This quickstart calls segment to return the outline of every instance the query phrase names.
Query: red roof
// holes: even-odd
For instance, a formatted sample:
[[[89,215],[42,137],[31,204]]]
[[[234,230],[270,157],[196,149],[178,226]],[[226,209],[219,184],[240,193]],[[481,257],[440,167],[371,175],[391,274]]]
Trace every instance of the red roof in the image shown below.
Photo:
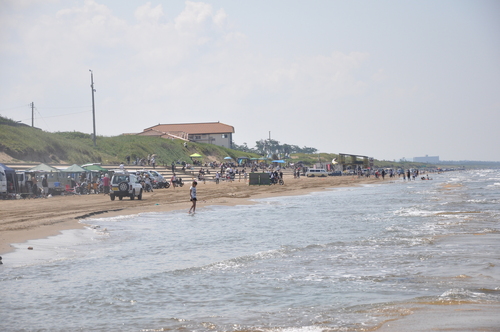
[[[218,122],[210,122],[206,123],[196,123],[174,124],[161,124],[144,129],[144,131],[153,130],[163,132],[185,132],[189,134],[213,134],[234,133],[234,127]]]

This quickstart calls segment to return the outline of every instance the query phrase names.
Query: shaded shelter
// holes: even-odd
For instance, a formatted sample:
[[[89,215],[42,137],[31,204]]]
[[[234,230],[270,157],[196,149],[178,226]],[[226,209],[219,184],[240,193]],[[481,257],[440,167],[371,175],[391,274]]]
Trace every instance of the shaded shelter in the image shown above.
[[[42,163],[38,165],[27,170],[27,171],[31,171],[48,172],[46,173],[55,172],[60,172],[62,171],[52,166]]]
[[[87,172],[88,170],[76,164],[73,164],[73,165],[63,170],[62,171],[62,172],[69,173],[76,173]]]
[[[106,169],[100,166],[101,165],[97,165],[93,164],[95,165],[86,165],[82,166],[85,170],[90,171],[95,171],[108,172],[108,169]]]
[[[238,157],[237,161],[238,165],[243,165],[241,164],[247,163],[245,162],[251,159],[247,157]]]

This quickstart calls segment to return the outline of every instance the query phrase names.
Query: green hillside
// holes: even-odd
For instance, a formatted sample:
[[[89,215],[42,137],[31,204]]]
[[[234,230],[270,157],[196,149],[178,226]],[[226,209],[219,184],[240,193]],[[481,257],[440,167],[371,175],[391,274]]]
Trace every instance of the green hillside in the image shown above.
[[[105,164],[118,164],[125,161],[128,155],[134,161],[136,157],[143,158],[150,154],[156,154],[157,165],[165,164],[169,166],[172,161],[191,161],[190,154],[197,153],[203,156],[202,161],[222,161],[225,157],[230,156],[235,160],[239,157],[261,157],[258,154],[233,150],[209,144],[195,143],[189,142],[186,149],[183,145],[183,141],[144,136],[126,135],[111,137],[97,136],[97,147],[93,146],[91,135],[79,132],[63,132],[51,133],[19,123],[0,116],[0,151],[8,155],[16,162],[85,164],[99,162]],[[338,158],[338,154],[328,153],[294,153],[288,161],[293,162],[302,161],[307,167],[317,163],[330,163],[332,159]],[[379,160],[375,159],[374,167],[409,168],[436,167],[436,165],[406,161],[401,162]],[[446,167],[455,168],[459,167],[474,168],[500,168],[500,163],[464,162],[462,163],[439,164],[439,167]]]
[[[195,143],[190,142],[184,148],[183,141],[144,136],[124,135],[112,137],[97,136],[97,147],[93,146],[91,135],[78,132],[64,132],[50,133],[15,122],[0,116],[0,150],[19,162],[70,163],[82,164],[96,162],[107,164],[118,164],[125,161],[128,155],[134,161],[136,157],[144,158],[149,154],[156,154],[157,164],[169,164],[173,161],[191,161],[190,154],[197,153],[203,156],[203,161],[217,160],[221,161],[224,157],[229,156],[235,159],[242,156],[249,157],[258,157],[258,155],[233,150],[209,144]]]

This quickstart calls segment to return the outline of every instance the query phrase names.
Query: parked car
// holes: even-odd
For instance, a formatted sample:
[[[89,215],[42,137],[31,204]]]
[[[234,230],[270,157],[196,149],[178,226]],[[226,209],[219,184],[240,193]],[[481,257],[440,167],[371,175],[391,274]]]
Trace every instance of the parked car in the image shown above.
[[[117,196],[121,201],[125,197],[130,197],[131,200],[134,200],[136,196],[140,200],[142,199],[143,189],[141,184],[138,178],[135,174],[130,173],[126,171],[116,171],[113,175],[111,180],[110,197],[113,202]]]
[[[143,170],[137,171],[141,176],[145,177],[147,174],[151,181],[151,183],[154,189],[169,188],[170,184],[161,174],[154,170]]]
[[[328,176],[328,174],[326,170],[324,169],[310,169],[306,172],[306,176],[309,177],[324,177]]]

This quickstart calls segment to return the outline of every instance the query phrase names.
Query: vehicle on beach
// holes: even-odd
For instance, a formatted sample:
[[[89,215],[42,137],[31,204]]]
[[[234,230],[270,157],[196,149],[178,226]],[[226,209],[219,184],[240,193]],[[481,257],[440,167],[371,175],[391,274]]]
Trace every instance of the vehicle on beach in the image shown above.
[[[69,182],[65,173],[59,172],[28,171],[16,171],[16,173],[19,191],[20,196],[24,198],[32,196],[37,196],[39,193],[32,191],[37,189],[34,188],[34,179],[36,179],[37,187],[40,188],[44,176],[47,175],[47,179],[49,191],[47,194],[55,195],[56,194],[62,194],[65,192],[66,186]]]
[[[6,175],[2,167],[0,170],[0,195],[4,196],[8,196],[7,195],[9,191],[8,188],[8,184]]]
[[[130,197],[131,200],[134,200],[136,196],[140,200],[142,199],[143,189],[138,177],[134,174],[130,173],[126,171],[116,171],[113,175],[111,180],[110,197],[113,202],[117,196],[120,201],[125,197]]]
[[[177,187],[182,187],[184,184],[183,180],[181,179],[183,178],[177,178],[177,176],[175,181],[173,181],[173,184]]]
[[[324,169],[310,169],[306,172],[306,176],[309,177],[327,177],[328,175],[327,171]]]
[[[140,174],[143,178],[147,175],[150,178],[151,182],[152,188],[157,189],[165,188],[169,188],[171,184],[167,181],[165,179],[161,174],[154,170],[148,170],[142,169],[144,170],[139,170],[137,174]]]
[[[271,177],[270,180],[270,184],[277,184],[284,185],[284,180],[280,177]]]

